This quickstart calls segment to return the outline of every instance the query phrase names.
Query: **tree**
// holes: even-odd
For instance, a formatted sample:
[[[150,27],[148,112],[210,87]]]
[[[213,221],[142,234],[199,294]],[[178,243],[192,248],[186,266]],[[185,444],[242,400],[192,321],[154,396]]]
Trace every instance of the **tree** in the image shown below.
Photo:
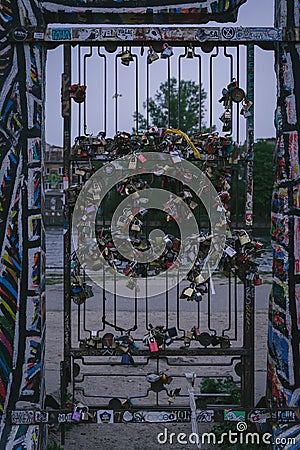
[[[264,140],[259,140],[254,147],[254,213],[256,221],[259,220],[269,220],[270,216],[271,200],[274,176],[273,171],[273,163],[274,145]]]
[[[168,88],[168,82],[161,83],[153,98],[149,98],[148,106],[149,116],[149,126],[155,126],[164,128],[168,128],[168,107],[170,102],[170,128],[178,128],[178,98],[179,92],[177,80],[174,76],[171,80]],[[180,85],[180,129],[188,134],[191,134],[199,129],[199,86],[194,81],[188,80],[181,80]],[[204,103],[207,96],[206,92],[201,87],[201,105],[202,131],[206,131],[203,120],[205,110]],[[147,127],[146,120],[142,113],[138,113],[138,121],[140,131],[145,131]],[[142,108],[146,109],[146,103],[145,101]],[[133,117],[136,118],[136,113]]]

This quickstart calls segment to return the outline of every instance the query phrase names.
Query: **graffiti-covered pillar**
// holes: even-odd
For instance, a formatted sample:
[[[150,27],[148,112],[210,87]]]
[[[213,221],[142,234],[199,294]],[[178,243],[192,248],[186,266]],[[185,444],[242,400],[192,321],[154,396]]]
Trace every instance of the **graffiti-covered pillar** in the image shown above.
[[[300,388],[299,332],[300,328],[300,202],[299,183],[300,105],[300,45],[292,41],[295,37],[294,33],[295,27],[299,27],[299,0],[275,0],[275,25],[286,29],[286,37],[291,41],[278,45],[275,54],[275,68],[277,76],[277,105],[275,117],[277,133],[277,142],[274,158],[274,187],[272,201],[272,227],[271,231],[273,252],[273,288],[270,298],[269,311],[268,358],[268,399],[273,407],[289,406],[298,401],[296,388]],[[300,448],[300,426],[290,428],[275,430],[285,436],[297,436],[297,447],[292,448]]]
[[[44,265],[44,237],[41,213],[42,192],[41,181],[41,157],[43,126],[44,75],[45,63],[44,50],[33,41],[25,43],[30,27],[42,26],[42,17],[37,0],[1,0],[0,10],[0,162],[0,303],[0,449],[37,448],[40,440],[38,428],[26,425],[18,426],[10,426],[5,423],[6,411],[28,404],[42,405],[44,394],[44,378],[43,367],[45,326]]]

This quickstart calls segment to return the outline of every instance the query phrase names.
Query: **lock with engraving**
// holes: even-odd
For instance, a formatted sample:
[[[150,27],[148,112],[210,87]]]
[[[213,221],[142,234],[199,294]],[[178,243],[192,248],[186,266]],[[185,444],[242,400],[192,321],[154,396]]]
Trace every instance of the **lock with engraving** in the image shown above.
[[[173,47],[171,47],[166,43],[164,43],[162,47],[161,57],[162,59],[166,59],[170,57],[174,54],[172,48]]]
[[[149,47],[147,58],[147,63],[150,64],[151,64],[155,61],[159,59],[159,57],[158,55],[154,50],[151,44]]]

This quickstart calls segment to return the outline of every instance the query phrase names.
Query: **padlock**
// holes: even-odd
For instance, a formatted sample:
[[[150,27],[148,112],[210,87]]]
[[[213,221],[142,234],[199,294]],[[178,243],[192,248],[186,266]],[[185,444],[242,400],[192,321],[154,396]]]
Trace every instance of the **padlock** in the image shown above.
[[[86,421],[90,420],[89,419],[89,408],[87,406],[83,406],[85,407],[82,407],[81,420]]]
[[[128,169],[133,170],[135,170],[137,166],[137,159],[135,155],[134,155],[130,158],[128,166]]]
[[[133,57],[129,50],[127,48],[121,55],[121,63],[126,66],[129,66],[130,62],[134,61],[133,60]]]
[[[201,334],[200,329],[195,326],[192,329],[194,339],[197,340],[199,340]]]
[[[236,86],[235,88],[231,90],[230,94],[232,101],[236,103],[240,103],[245,97],[245,93],[244,90]]]
[[[128,218],[124,216],[120,216],[117,221],[117,226],[120,227],[124,228],[128,226],[129,226],[129,220]]]
[[[170,57],[174,54],[172,48],[173,47],[171,47],[166,43],[164,43],[162,47],[161,57],[162,59],[166,59]]]
[[[231,347],[230,339],[229,336],[223,335],[219,337],[220,341],[221,348],[223,349],[227,349]]]
[[[149,349],[151,353],[154,353],[159,351],[158,345],[154,337],[155,336],[150,336],[149,339]]]
[[[131,226],[131,231],[138,232],[142,231],[141,230],[141,227],[143,223],[138,219],[136,218]]]
[[[224,119],[225,121],[230,120],[231,120],[232,116],[231,111],[228,109],[226,109],[224,113]]]
[[[256,286],[262,285],[263,284],[263,280],[260,276],[259,278],[259,275],[256,275],[255,277],[254,275],[253,284]]]
[[[200,344],[206,348],[207,347],[212,344],[212,337],[209,333],[205,332],[204,332],[202,333],[201,333],[197,340],[198,340]]]
[[[198,302],[202,301],[202,294],[198,291],[194,291],[193,295],[192,296],[192,300]]]
[[[242,246],[251,242],[251,240],[248,234],[245,230],[241,230],[239,233],[239,241]]]
[[[195,289],[194,288],[190,286],[191,287],[184,288],[180,296],[180,298],[187,298],[188,300],[192,300],[192,297],[195,291]]]
[[[150,45],[148,52],[147,58],[147,62],[148,64],[152,64],[155,61],[159,59],[159,58],[158,54],[154,51],[152,46]]]
[[[82,410],[79,406],[75,406],[72,414],[72,420],[76,422],[80,422],[82,417]]]
[[[71,286],[71,296],[75,304],[79,305],[83,304],[87,297],[83,288],[80,284],[76,283],[73,283]]]
[[[131,358],[129,353],[124,353],[122,356],[121,360],[121,364],[126,365],[130,365],[131,363]]]

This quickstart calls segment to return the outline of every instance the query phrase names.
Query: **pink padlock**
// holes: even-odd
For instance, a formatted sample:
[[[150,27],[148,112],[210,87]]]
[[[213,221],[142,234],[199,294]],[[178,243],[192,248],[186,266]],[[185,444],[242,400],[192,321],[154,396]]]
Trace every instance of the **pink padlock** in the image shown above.
[[[149,349],[151,353],[158,352],[159,350],[158,345],[154,337],[150,337],[149,340]]]

